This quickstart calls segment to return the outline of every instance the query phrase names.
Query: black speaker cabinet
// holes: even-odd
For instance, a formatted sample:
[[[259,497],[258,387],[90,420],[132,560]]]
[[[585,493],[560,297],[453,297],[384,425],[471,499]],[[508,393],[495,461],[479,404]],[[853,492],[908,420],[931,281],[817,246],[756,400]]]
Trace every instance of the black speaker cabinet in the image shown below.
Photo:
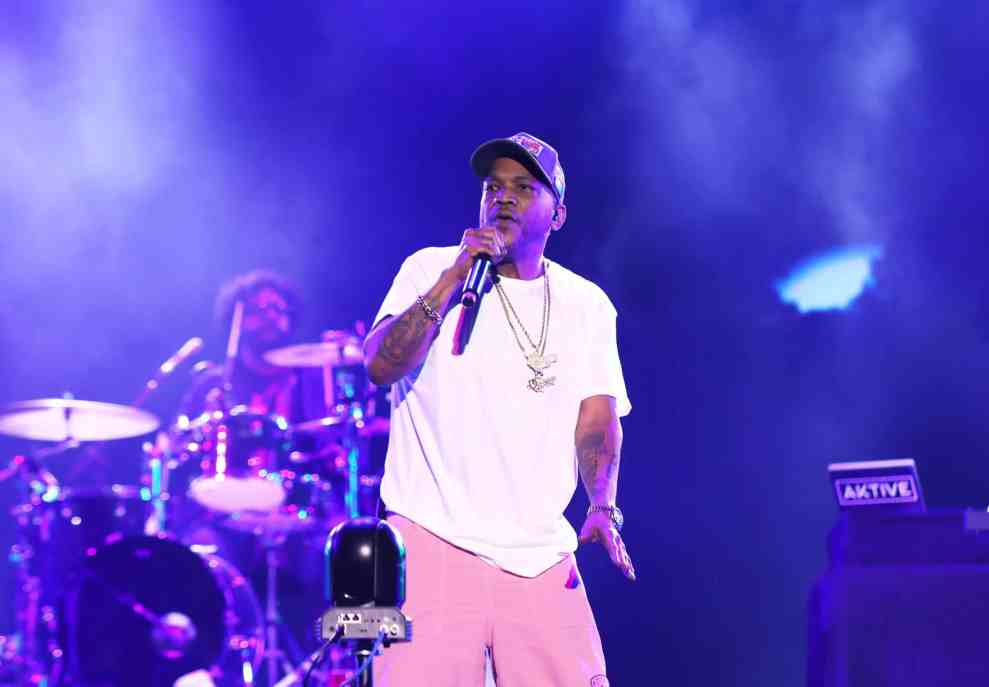
[[[954,511],[859,519],[842,518],[830,536],[830,567],[815,583],[808,598],[808,687],[905,687],[989,685],[989,533],[977,526],[986,513]]]

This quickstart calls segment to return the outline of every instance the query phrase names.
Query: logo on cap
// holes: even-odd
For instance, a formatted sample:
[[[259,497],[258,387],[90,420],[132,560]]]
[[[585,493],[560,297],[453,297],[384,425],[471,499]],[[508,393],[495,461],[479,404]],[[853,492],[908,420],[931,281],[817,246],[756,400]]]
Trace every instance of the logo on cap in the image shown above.
[[[510,138],[512,140],[524,148],[534,156],[537,157],[542,153],[544,146],[533,138],[520,134],[516,134]]]

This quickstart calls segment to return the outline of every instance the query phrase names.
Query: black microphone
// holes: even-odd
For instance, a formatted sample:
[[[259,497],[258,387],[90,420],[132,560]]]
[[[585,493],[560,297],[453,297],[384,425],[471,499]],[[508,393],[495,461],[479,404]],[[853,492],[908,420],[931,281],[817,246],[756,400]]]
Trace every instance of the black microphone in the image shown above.
[[[192,337],[184,343],[182,347],[163,363],[160,365],[159,370],[156,376],[162,378],[170,374],[183,362],[189,357],[200,351],[203,347],[204,343],[202,339],[198,337]]]
[[[163,380],[171,374],[183,362],[191,356],[199,352],[204,346],[203,340],[198,337],[192,337],[184,343],[182,347],[160,365],[152,378],[147,381],[144,387],[132,405],[139,408],[150,394],[157,390]]]
[[[466,308],[471,308],[477,303],[483,290],[484,285],[493,265],[491,257],[485,253],[478,253],[475,258],[463,287],[461,299],[461,305]]]

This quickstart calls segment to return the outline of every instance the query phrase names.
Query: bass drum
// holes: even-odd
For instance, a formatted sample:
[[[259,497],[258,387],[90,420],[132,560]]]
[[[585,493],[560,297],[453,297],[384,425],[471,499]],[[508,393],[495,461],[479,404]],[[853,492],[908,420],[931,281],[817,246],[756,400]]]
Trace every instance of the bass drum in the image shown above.
[[[204,670],[216,686],[242,684],[257,670],[263,650],[263,614],[249,582],[230,564],[216,556],[201,554],[169,539],[143,536],[126,539],[107,545],[86,558],[79,584],[66,596],[65,621],[69,684],[84,687],[171,687],[182,677]]]

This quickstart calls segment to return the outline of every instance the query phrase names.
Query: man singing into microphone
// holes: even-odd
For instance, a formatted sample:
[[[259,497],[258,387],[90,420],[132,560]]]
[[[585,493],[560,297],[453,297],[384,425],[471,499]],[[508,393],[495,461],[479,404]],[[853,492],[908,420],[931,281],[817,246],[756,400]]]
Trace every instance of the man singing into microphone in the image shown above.
[[[499,687],[608,685],[601,643],[573,555],[579,538],[562,514],[581,477],[591,503],[579,537],[581,542],[598,541],[628,579],[636,577],[620,533],[623,517],[615,502],[622,432],[619,418],[630,410],[616,344],[616,310],[599,287],[543,256],[547,240],[566,220],[564,175],[555,149],[532,135],[521,133],[481,144],[469,161],[482,182],[479,227],[465,230],[460,246],[422,249],[405,259],[365,341],[366,365],[375,384],[393,384],[391,432],[381,493],[389,520],[402,534],[408,554],[407,602],[403,609],[416,622],[413,642],[390,647],[376,663],[376,677],[386,686],[470,687],[483,684],[486,647],[490,651]],[[468,310],[461,303],[465,280],[478,259],[491,259],[493,278],[480,288],[481,299]]]

